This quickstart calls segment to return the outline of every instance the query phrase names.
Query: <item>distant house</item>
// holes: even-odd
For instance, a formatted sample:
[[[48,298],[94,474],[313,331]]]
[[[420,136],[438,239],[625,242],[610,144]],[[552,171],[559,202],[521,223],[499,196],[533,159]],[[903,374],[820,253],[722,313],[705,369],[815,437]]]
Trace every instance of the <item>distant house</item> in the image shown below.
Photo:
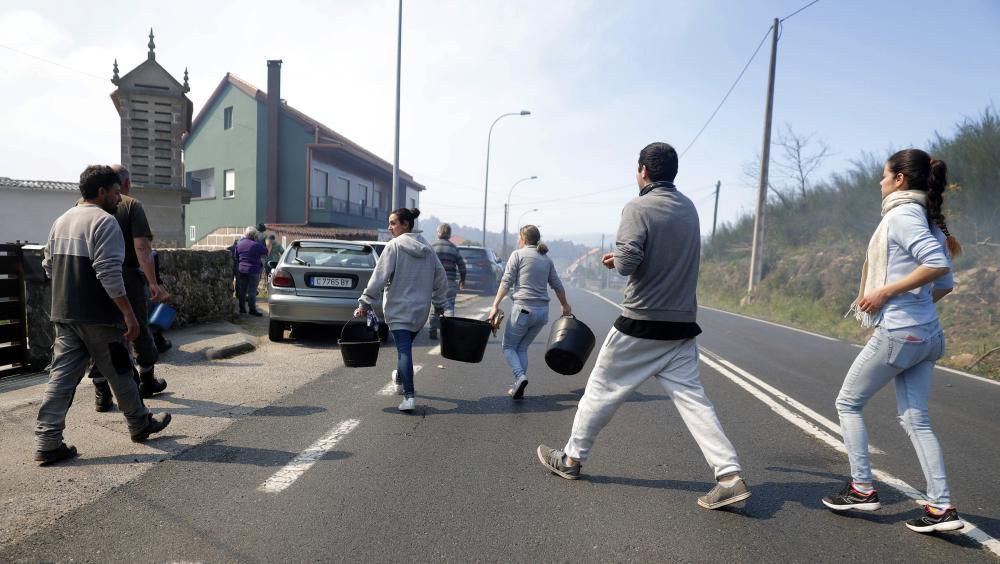
[[[17,241],[44,244],[47,240],[51,225],[60,215],[73,206],[80,197],[80,193],[77,182],[23,180],[0,177],[0,209],[4,210],[3,218],[0,222],[0,242],[13,242]]]
[[[362,239],[377,239],[379,229],[385,229],[392,201],[392,164],[287,104],[280,97],[280,61],[268,61],[268,94],[228,72],[196,117],[184,143],[186,185],[192,196],[185,212],[188,247],[217,248],[229,245],[247,226],[266,223],[268,230],[291,236],[307,232],[314,236]],[[420,192],[426,188],[400,170],[401,193],[405,188],[405,207],[418,206]]]

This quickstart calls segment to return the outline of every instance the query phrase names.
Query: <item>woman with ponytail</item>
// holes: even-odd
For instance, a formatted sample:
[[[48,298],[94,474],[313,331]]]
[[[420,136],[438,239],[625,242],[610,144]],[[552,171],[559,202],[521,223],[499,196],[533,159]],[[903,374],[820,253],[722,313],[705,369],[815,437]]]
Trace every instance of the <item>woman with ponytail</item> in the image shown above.
[[[518,247],[510,256],[489,315],[489,320],[494,321],[499,314],[500,303],[511,289],[512,311],[507,321],[502,341],[503,354],[512,371],[513,382],[507,394],[516,400],[522,399],[527,383],[528,347],[548,321],[549,298],[548,287],[552,287],[561,303],[563,316],[571,315],[571,308],[566,298],[565,292],[554,265],[547,255],[548,249],[540,240],[540,232],[535,225],[526,225],[519,230]]]
[[[384,248],[354,313],[355,317],[365,317],[378,299],[384,295],[383,311],[398,353],[397,369],[391,375],[396,391],[405,397],[398,407],[399,411],[408,412],[415,410],[414,370],[412,356],[412,342],[426,321],[431,304],[439,316],[445,308],[448,289],[447,275],[436,254],[423,238],[411,232],[420,213],[419,209],[401,208],[389,213],[388,228],[393,238]]]
[[[850,310],[865,327],[874,327],[874,333],[849,370],[836,401],[842,434],[851,469],[851,480],[842,491],[821,500],[829,509],[872,511],[881,507],[873,482],[867,433],[862,411],[868,401],[891,380],[895,382],[898,419],[911,440],[926,479],[927,499],[923,516],[905,522],[909,529],[923,533],[958,530],[964,526],[951,500],[941,447],[929,424],[928,407],[934,364],[944,353],[944,340],[934,303],[952,290],[951,260],[962,248],[948,231],[942,209],[947,170],[946,164],[915,148],[894,153],[885,164],[881,183],[881,221],[870,241],[862,273],[860,292]]]

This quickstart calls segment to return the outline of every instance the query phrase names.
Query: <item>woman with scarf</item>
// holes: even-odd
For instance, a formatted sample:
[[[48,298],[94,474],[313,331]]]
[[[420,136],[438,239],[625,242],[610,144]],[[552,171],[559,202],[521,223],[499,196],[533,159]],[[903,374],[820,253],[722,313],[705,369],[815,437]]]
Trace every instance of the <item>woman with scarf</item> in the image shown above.
[[[404,398],[397,408],[401,411],[407,412],[415,410],[414,373],[412,355],[412,342],[425,322],[432,303],[439,315],[445,307],[448,289],[447,275],[436,254],[423,238],[412,232],[415,220],[421,212],[417,209],[400,208],[389,214],[388,228],[393,238],[386,246],[379,257],[376,267],[359,301],[359,306],[354,313],[355,317],[365,317],[385,290],[383,309],[398,355],[397,370],[393,372],[392,382]]]
[[[513,381],[508,393],[514,400],[522,399],[527,383],[528,347],[548,321],[549,298],[548,287],[552,287],[561,303],[563,316],[571,315],[571,308],[553,262],[547,255],[548,247],[540,241],[540,232],[535,225],[526,225],[519,230],[518,247],[510,256],[489,314],[489,319],[495,324],[500,313],[499,305],[510,290],[513,304],[511,314],[506,324],[502,340],[503,354],[512,371]]]
[[[836,401],[844,443],[850,460],[851,480],[843,490],[822,500],[827,507],[836,511],[851,510],[874,511],[881,507],[873,482],[867,433],[862,411],[867,402],[891,380],[895,383],[898,419],[911,440],[926,479],[927,499],[923,516],[905,522],[909,529],[923,533],[958,530],[965,526],[951,501],[941,448],[928,419],[928,405],[934,365],[944,352],[944,340],[934,303],[952,290],[951,259],[962,251],[959,243],[948,231],[942,211],[947,169],[945,163],[916,148],[894,153],[885,164],[881,181],[881,220],[870,241],[863,269],[860,292],[850,310],[865,327],[874,327],[874,333],[849,370]]]

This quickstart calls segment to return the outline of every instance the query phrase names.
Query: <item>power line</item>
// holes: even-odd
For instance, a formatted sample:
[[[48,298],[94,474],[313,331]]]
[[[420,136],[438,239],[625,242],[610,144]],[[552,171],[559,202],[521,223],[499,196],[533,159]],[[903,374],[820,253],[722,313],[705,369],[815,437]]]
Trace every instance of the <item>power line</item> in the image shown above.
[[[813,1],[785,17],[780,19],[779,22],[783,22],[803,11],[815,4],[819,2],[819,0],[813,0]]]
[[[99,76],[53,61],[32,54],[6,45],[0,44],[0,48],[4,48],[35,59],[56,66],[87,76],[101,80],[107,80],[107,78]]]
[[[741,79],[760,50],[770,33],[773,26],[769,26],[755,50],[729,89],[703,126],[685,149],[681,152],[680,156],[683,157],[690,149],[700,137],[707,128],[724,104]]]

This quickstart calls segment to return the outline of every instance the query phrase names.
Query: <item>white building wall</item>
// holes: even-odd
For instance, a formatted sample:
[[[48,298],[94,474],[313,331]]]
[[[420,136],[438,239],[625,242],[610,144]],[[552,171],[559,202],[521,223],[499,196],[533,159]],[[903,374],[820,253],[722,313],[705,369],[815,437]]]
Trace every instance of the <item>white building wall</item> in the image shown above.
[[[31,243],[44,244],[47,240],[51,226],[60,215],[73,206],[79,198],[79,192],[74,191],[2,189],[0,193],[0,242],[27,241]]]

